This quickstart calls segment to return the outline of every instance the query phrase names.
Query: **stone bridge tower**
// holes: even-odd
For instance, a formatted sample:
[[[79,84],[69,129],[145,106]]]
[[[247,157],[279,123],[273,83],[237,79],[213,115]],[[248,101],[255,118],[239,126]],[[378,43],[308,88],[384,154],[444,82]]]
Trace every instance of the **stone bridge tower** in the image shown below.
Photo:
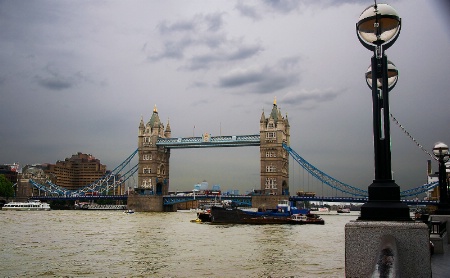
[[[260,173],[261,183],[261,192],[265,195],[289,195],[289,154],[282,146],[283,143],[290,145],[290,128],[287,115],[283,117],[280,110],[277,106],[275,98],[271,112],[268,118],[266,118],[263,110],[260,121],[260,156],[261,166]]]
[[[141,117],[138,136],[138,155],[139,159],[138,178],[138,183],[136,191],[138,194],[153,195],[167,195],[169,188],[169,166],[170,150],[156,145],[158,138],[171,138],[171,131],[169,122],[168,120],[167,127],[164,130],[164,125],[160,120],[157,109],[155,104],[152,115],[148,123],[144,124],[143,118]]]

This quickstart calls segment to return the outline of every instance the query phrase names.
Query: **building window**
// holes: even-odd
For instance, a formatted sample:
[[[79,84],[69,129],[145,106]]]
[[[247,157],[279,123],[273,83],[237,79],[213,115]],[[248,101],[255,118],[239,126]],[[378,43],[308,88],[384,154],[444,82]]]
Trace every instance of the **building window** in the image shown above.
[[[266,172],[276,172],[276,167],[272,165],[268,165],[267,167],[266,165]]]
[[[276,137],[276,133],[274,132],[267,132],[266,135],[266,139],[275,139]]]
[[[147,188],[152,189],[152,183],[151,179],[144,179],[142,184],[142,188]]]
[[[265,189],[276,189],[277,187],[276,178],[266,178],[265,185]]]
[[[276,157],[276,152],[274,151],[268,151],[266,152],[266,156],[267,158],[272,157]]]
[[[143,156],[143,160],[152,160],[152,155],[150,154],[144,154]]]
[[[270,129],[274,128],[274,124],[275,123],[271,122],[268,124],[268,128],[272,128]]]
[[[151,168],[143,168],[143,173],[146,174],[151,174]]]

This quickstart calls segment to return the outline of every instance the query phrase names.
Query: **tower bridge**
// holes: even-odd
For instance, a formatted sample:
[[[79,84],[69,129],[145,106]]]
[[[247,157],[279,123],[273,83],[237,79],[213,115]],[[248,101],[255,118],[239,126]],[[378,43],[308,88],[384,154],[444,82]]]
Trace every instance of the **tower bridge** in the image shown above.
[[[287,115],[283,117],[275,101],[267,118],[263,110],[260,119],[260,134],[221,136],[212,136],[206,133],[199,137],[172,137],[169,121],[165,127],[160,120],[158,111],[155,105],[151,118],[146,124],[141,117],[138,133],[138,148],[118,166],[106,175],[93,183],[74,191],[59,186],[49,181],[40,182],[29,180],[30,184],[45,196],[33,196],[33,198],[45,200],[83,198],[100,199],[132,178],[137,174],[138,178],[134,194],[118,196],[122,199],[127,197],[128,205],[143,211],[161,211],[182,201],[189,201],[190,197],[176,198],[168,196],[170,182],[169,167],[171,150],[185,148],[204,148],[260,146],[260,187],[258,191],[260,198],[253,196],[242,197],[238,196],[231,197],[244,204],[256,206],[262,205],[257,200],[264,202],[271,198],[299,200],[299,197],[289,197],[290,193],[289,180],[289,156],[311,176],[316,180],[333,189],[347,195],[348,200],[366,200],[368,195],[367,191],[344,183],[326,174],[304,159],[290,147],[290,127]],[[408,197],[417,195],[438,186],[438,182],[423,185],[401,192],[401,196],[407,202],[417,202]],[[335,200],[339,202],[340,198],[336,197],[320,197],[320,199],[330,201]],[[139,162],[134,166],[130,163],[137,154]],[[433,204],[433,202],[419,202],[423,204]]]
[[[167,195],[169,191],[169,172],[170,154],[172,149],[187,148],[237,147],[250,146],[260,146],[260,163],[261,167],[260,190],[263,195],[289,195],[289,153],[282,145],[289,145],[290,135],[290,127],[287,116],[283,117],[280,110],[274,100],[271,112],[267,118],[263,111],[260,120],[260,133],[251,135],[213,136],[205,132],[201,137],[171,137],[172,132],[169,121],[165,127],[160,119],[158,111],[155,105],[151,118],[146,124],[141,117],[138,135],[138,184],[135,191],[142,195]]]

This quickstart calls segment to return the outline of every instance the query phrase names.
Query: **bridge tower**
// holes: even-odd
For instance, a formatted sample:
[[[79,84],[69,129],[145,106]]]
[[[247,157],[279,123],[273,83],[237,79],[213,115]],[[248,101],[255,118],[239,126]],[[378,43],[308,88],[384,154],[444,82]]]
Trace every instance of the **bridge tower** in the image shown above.
[[[140,122],[138,136],[138,154],[139,160],[137,193],[148,195],[167,195],[169,188],[169,167],[170,149],[156,145],[158,138],[171,138],[171,131],[169,121],[168,121],[166,129],[159,118],[158,111],[155,104],[152,115],[149,121],[145,125],[142,116]]]
[[[260,171],[261,183],[261,192],[265,195],[289,195],[289,154],[282,146],[283,143],[290,145],[290,127],[287,115],[284,118],[281,114],[281,110],[277,106],[275,98],[271,112],[268,118],[266,118],[263,110],[260,121],[260,155],[261,167]]]

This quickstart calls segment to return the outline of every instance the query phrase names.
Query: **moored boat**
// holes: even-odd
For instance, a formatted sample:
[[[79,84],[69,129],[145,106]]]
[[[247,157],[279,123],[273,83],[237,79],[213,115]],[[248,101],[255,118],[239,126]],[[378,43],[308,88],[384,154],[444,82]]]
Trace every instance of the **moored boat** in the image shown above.
[[[337,213],[350,213],[350,209],[348,208],[338,208]]]
[[[318,215],[312,214],[302,215],[304,214],[295,214],[291,216],[291,219],[290,224],[315,224],[324,225],[325,223],[323,219]]]
[[[251,211],[230,207],[211,207],[210,222],[213,224],[259,224],[257,225],[266,224],[324,224],[324,221],[320,217],[312,215],[307,209],[298,209],[295,207],[291,206],[289,201],[281,201],[278,205],[276,209],[268,210]],[[306,218],[300,217],[306,214]]]
[[[30,200],[27,202],[12,202],[5,204],[2,208],[2,210],[23,211],[47,211],[51,210],[50,205],[47,203],[41,202],[38,200]]]
[[[125,210],[127,209],[127,205],[100,205],[95,203],[83,202],[75,202],[74,208],[76,209],[89,210]]]

